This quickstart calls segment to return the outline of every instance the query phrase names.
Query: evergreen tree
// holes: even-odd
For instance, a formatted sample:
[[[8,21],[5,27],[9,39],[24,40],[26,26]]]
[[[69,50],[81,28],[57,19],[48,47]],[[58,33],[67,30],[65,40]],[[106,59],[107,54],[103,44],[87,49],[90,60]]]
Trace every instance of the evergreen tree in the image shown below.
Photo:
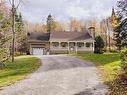
[[[20,54],[26,53],[24,54],[29,54],[28,50],[29,52],[28,47],[27,37],[23,37],[20,41],[21,41],[18,47],[18,52],[19,50]]]
[[[53,19],[51,15],[48,15],[47,22],[47,32],[51,33],[49,32],[53,31]]]
[[[104,43],[103,38],[102,40],[101,36],[97,36],[95,39],[95,53],[101,54],[102,52],[103,54]]]
[[[17,25],[16,29],[17,27],[16,32],[23,32],[24,27],[23,29],[23,27],[24,25],[21,13],[20,13],[16,15],[16,20],[15,18],[16,22],[16,27]]]
[[[18,52],[22,53],[26,53],[28,51],[27,40],[26,34],[24,30],[24,24],[23,19],[21,13],[17,14],[16,14],[15,18],[16,24],[16,41],[17,43],[16,44]]]
[[[122,49],[120,48],[127,47],[127,0],[120,0],[119,2],[118,0],[118,4],[117,8],[118,6],[117,13],[117,25],[116,23],[113,27],[115,33],[114,34],[114,39],[116,42],[116,44],[115,44],[118,48],[120,50]]]

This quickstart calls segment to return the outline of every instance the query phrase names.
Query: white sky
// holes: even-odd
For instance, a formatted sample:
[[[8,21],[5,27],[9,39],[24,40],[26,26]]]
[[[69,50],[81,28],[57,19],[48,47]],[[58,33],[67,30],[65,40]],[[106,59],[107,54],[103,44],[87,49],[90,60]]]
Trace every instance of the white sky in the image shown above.
[[[101,19],[111,15],[111,13],[112,7],[116,5],[116,0],[24,0],[24,2],[19,9],[21,11],[24,18],[24,19],[34,23],[41,23],[45,22],[46,18],[47,18],[48,14],[52,14],[55,20],[62,21],[67,21],[71,18],[75,18],[79,20],[84,19],[91,19],[95,18],[100,20]]]

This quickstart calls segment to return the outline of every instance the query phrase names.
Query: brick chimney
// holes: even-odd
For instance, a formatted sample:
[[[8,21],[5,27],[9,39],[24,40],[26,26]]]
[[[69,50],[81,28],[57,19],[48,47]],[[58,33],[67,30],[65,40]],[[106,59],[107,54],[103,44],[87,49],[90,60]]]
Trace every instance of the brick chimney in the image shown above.
[[[88,29],[91,36],[95,39],[96,35],[95,34],[95,27],[89,27]]]

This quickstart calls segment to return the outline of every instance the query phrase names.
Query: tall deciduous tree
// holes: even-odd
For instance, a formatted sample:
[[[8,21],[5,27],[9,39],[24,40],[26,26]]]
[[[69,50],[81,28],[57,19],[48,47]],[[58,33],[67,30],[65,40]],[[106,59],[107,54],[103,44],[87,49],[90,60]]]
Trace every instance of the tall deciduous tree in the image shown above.
[[[22,1],[23,0],[9,0],[10,3],[12,7],[11,13],[12,15],[12,62],[14,62],[15,50],[15,27],[16,29],[15,25],[15,21],[16,15],[15,17],[16,11],[17,9]],[[18,4],[16,6],[16,1]]]
[[[75,19],[71,19],[70,22],[70,30],[72,31],[76,31],[76,32],[81,30],[81,26],[79,21]]]
[[[2,62],[6,60],[6,58],[7,60],[10,54],[9,50],[11,35],[10,29],[11,25],[11,19],[9,14],[6,13],[8,12],[9,13],[8,9],[7,8],[3,2],[1,5],[0,3],[0,62]]]

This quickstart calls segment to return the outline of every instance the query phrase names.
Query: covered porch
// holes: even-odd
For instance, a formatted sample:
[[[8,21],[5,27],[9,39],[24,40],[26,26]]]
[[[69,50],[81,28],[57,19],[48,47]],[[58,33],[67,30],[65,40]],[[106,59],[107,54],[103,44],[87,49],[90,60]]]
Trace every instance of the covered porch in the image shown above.
[[[84,42],[83,40],[83,42],[79,41],[70,41],[66,42],[62,41],[64,42],[50,42],[50,52],[56,53],[60,53],[58,52],[63,53],[61,52],[66,53],[70,53],[68,54],[73,53],[84,53],[89,52],[93,53],[94,51],[94,42],[92,41],[88,41]]]

